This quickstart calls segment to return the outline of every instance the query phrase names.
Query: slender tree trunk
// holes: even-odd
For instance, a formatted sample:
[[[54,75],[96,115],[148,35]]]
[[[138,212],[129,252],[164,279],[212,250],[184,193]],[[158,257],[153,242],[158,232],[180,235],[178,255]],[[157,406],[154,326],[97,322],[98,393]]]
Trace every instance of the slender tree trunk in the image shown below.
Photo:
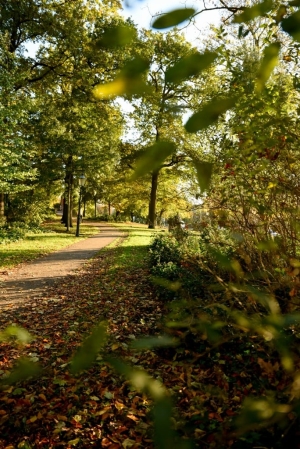
[[[152,173],[151,186],[150,198],[149,205],[149,211],[148,218],[149,222],[148,227],[150,229],[155,229],[156,221],[156,202],[158,183],[159,171],[156,171]]]
[[[71,215],[71,189],[70,182],[68,182],[67,197],[67,222],[66,224],[67,230],[68,233],[70,229]]]
[[[67,232],[69,231],[72,226],[72,195],[73,173],[73,161],[72,156],[71,154],[68,158],[66,165],[66,171],[65,182],[67,186],[65,196],[67,205],[66,212],[66,216],[65,225],[67,228]]]
[[[5,203],[4,199],[5,199],[4,193],[0,193],[0,225],[3,220],[4,222],[5,214]]]
[[[108,205],[108,215],[111,215],[111,204],[109,200]]]
[[[67,221],[68,211],[67,213],[68,206],[66,202],[66,200],[64,197],[63,208],[62,222],[66,227],[67,223]]]
[[[165,211],[166,210],[162,209],[161,210],[158,215],[158,225],[160,225],[161,227],[162,221],[162,216]]]
[[[69,210],[70,208],[69,214],[69,218],[70,228],[74,227],[73,226],[73,177],[71,173],[70,175],[70,180],[69,184],[70,188],[70,197],[69,206],[70,204]]]

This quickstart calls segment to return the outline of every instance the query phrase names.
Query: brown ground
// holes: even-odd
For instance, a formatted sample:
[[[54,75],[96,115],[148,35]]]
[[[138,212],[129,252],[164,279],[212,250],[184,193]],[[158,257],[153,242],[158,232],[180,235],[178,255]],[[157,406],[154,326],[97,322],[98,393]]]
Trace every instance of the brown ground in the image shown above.
[[[36,300],[50,287],[61,281],[65,277],[83,265],[86,261],[94,256],[104,247],[123,235],[121,231],[107,224],[101,223],[97,223],[100,233],[84,240],[78,242],[46,256],[20,266],[12,270],[4,271],[0,276],[0,309],[13,307],[21,302],[27,302],[32,300]]]

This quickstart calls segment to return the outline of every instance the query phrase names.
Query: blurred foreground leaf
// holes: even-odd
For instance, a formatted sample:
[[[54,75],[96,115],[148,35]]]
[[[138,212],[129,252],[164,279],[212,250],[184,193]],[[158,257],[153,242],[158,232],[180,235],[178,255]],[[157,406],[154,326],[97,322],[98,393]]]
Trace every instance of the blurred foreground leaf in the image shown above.
[[[143,338],[133,342],[130,346],[134,349],[149,349],[157,347],[168,347],[175,346],[179,343],[178,342],[177,340],[168,336],[163,336],[161,337],[149,337]]]
[[[146,149],[143,155],[139,159],[137,163],[135,171],[132,179],[136,179],[152,171],[159,169],[161,165],[168,156],[175,152],[176,148],[174,143],[166,141],[158,141],[152,146]]]
[[[246,398],[243,404],[241,413],[235,421],[236,428],[238,429],[238,434],[242,434],[246,432],[251,429],[255,429],[256,427],[267,426],[271,422],[273,423],[281,419],[283,414],[288,414],[291,410],[291,406],[287,404],[282,404],[276,403],[272,397],[268,397],[266,398],[257,399],[253,398]]]
[[[122,360],[110,357],[106,357],[106,359],[118,373],[126,377],[136,389],[150,396],[154,401],[153,413],[154,423],[154,436],[155,446],[159,449],[169,449],[174,446],[174,433],[171,426],[172,406],[170,398],[167,396],[167,392],[164,387],[159,381],[152,378],[145,372],[139,369],[134,369],[127,365]]]
[[[210,66],[214,62],[218,55],[214,52],[206,52],[202,54],[197,52],[190,55],[186,57],[181,59],[177,64],[170,68],[166,71],[165,78],[167,82],[178,83],[189,78],[189,77],[198,75],[202,71]]]
[[[292,14],[288,17],[282,20],[281,24],[284,31],[291,35],[296,41],[300,42],[300,10],[299,10]],[[300,4],[296,6],[300,6]]]
[[[106,324],[102,323],[94,328],[90,336],[86,339],[73,357],[71,361],[71,366],[70,371],[75,374],[81,371],[89,368],[95,361],[99,352],[103,346],[105,342],[106,332]]]
[[[263,251],[273,251],[278,249],[278,243],[272,239],[270,238],[271,239],[262,240],[258,242],[257,246],[258,250]]]
[[[264,49],[264,54],[258,71],[256,83],[256,91],[260,92],[269,78],[273,70],[278,63],[279,54],[280,48],[280,44],[277,42],[271,44]]]
[[[14,338],[19,342],[25,344],[29,343],[33,338],[27,330],[21,327],[10,325],[12,326],[8,326],[5,330],[0,333],[0,341],[6,341],[11,339]]]
[[[235,97],[230,97],[232,98],[214,99],[208,103],[203,106],[200,111],[197,112],[190,117],[185,125],[186,130],[191,133],[194,133],[198,131],[206,128],[218,120],[219,116],[235,105],[236,99]]]
[[[254,6],[245,8],[243,12],[235,17],[233,21],[233,23],[246,23],[256,18],[256,17],[263,16],[271,10],[273,6],[273,1],[271,0],[264,0],[264,1],[255,5]]]
[[[151,277],[151,279],[154,284],[159,285],[171,291],[178,291],[182,284],[178,281],[170,281],[161,277],[156,277],[155,276]]]
[[[33,362],[27,358],[20,358],[8,376],[1,380],[1,383],[5,385],[11,385],[21,381],[23,381],[29,378],[38,376],[40,374],[41,370],[40,366],[37,363]]]
[[[101,100],[106,99],[110,99],[114,98],[118,96],[127,95],[141,94],[147,90],[147,86],[142,76],[144,72],[148,69],[149,65],[148,61],[139,57],[133,58],[133,60],[126,64],[114,81],[107,83],[103,84],[99,84],[92,90],[93,94],[97,99]]]
[[[174,439],[175,433],[172,428],[171,424],[172,412],[172,406],[170,398],[165,397],[155,403],[153,408],[154,426],[154,439],[155,447],[159,449],[169,449],[174,447]]]
[[[196,168],[198,182],[202,193],[206,190],[207,190],[210,184],[212,174],[213,164],[208,162],[202,162],[194,159],[193,161]]]
[[[147,394],[154,400],[160,400],[165,397],[167,393],[163,385],[159,381],[152,378],[144,371],[140,369],[134,369],[129,366],[119,359],[111,357],[105,357],[105,360],[120,374],[126,377],[130,382],[134,388]]]
[[[122,47],[127,45],[131,43],[136,36],[136,31],[131,27],[127,25],[117,25],[105,30],[100,39],[96,43],[96,47],[103,48],[111,48]]]
[[[191,8],[185,8],[181,9],[177,9],[170,12],[162,15],[155,20],[152,25],[153,28],[158,29],[162,29],[172,27],[177,25],[183,22],[191,17],[196,11],[195,9]]]

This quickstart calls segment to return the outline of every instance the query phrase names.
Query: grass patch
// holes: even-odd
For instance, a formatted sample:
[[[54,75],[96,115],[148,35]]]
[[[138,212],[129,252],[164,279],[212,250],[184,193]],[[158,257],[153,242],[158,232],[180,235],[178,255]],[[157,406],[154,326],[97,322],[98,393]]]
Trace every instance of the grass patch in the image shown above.
[[[1,245],[0,258],[0,268],[12,268],[21,263],[30,261],[42,256],[66,247],[74,243],[99,233],[99,228],[83,222],[80,227],[80,237],[75,237],[76,225],[67,233],[63,225],[58,222],[47,223],[43,226],[45,232],[36,233],[28,232],[23,240]]]
[[[115,264],[115,268],[121,268],[134,269],[135,267],[139,267],[145,263],[145,260],[148,256],[148,249],[154,233],[162,231],[159,229],[155,230],[147,228],[147,225],[140,225],[130,224],[118,223],[113,225],[124,232],[128,236],[122,243],[119,248],[116,252]]]

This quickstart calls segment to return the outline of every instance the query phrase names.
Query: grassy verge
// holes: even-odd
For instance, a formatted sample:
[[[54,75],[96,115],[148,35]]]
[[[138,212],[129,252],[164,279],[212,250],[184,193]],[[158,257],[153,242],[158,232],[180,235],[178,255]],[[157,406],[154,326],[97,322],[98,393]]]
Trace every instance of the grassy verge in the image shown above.
[[[118,223],[113,225],[123,231],[128,237],[123,241],[122,245],[119,249],[116,254],[115,264],[115,268],[128,268],[128,269],[141,266],[139,264],[144,264],[145,258],[147,255],[149,245],[152,238],[153,234],[157,232],[161,232],[161,229],[148,229],[146,225]]]
[[[37,233],[29,232],[24,239],[16,242],[5,244],[0,246],[0,268],[11,268],[21,263],[30,261],[44,255],[61,249],[86,238],[99,232],[99,228],[87,223],[82,223],[80,227],[80,237],[75,237],[76,225],[75,225],[68,234],[63,225],[61,225],[59,221],[44,224],[45,233]]]

